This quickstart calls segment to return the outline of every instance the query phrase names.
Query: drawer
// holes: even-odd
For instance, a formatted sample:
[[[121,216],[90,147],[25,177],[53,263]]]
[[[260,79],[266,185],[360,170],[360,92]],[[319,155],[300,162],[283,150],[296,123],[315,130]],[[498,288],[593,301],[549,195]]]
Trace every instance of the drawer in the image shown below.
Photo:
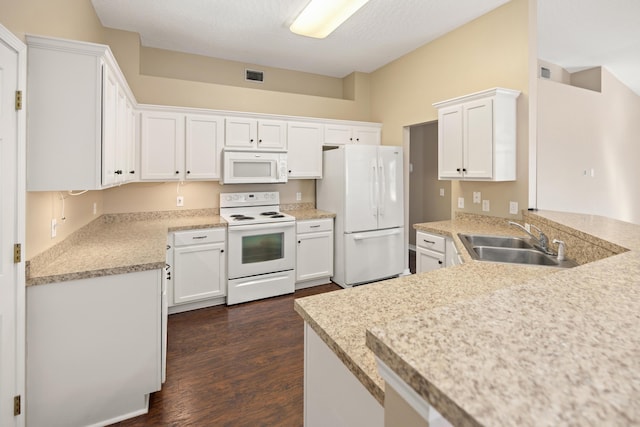
[[[333,219],[320,219],[318,220],[311,220],[297,221],[296,225],[296,229],[298,234],[315,232],[326,231],[331,231],[333,228]]]
[[[417,232],[416,241],[416,246],[440,252],[445,253],[445,245],[446,239],[444,236],[436,235],[428,233],[421,232]]]
[[[217,242],[224,242],[226,235],[226,228],[221,227],[219,228],[213,228],[184,231],[174,232],[174,239],[173,237],[174,246],[181,246],[199,244]]]

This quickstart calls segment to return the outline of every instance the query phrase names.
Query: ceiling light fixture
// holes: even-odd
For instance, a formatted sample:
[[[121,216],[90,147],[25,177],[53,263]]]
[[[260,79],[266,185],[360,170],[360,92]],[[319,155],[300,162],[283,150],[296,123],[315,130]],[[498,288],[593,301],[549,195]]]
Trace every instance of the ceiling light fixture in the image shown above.
[[[301,35],[316,38],[325,38],[365,4],[370,0],[311,0],[304,10],[299,15],[290,27],[291,32]]]

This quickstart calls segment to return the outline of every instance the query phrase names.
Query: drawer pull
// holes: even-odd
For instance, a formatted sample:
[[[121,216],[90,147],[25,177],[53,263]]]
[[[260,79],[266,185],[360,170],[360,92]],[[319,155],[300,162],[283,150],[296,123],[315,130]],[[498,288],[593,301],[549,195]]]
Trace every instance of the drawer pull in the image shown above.
[[[320,227],[319,223],[318,225],[310,225],[310,228],[319,228]]]
[[[431,241],[424,239],[423,240],[424,242],[429,244],[433,244],[437,243],[435,241]]]
[[[196,240],[208,238],[207,237],[206,235],[203,236],[196,236],[192,237],[192,239]]]

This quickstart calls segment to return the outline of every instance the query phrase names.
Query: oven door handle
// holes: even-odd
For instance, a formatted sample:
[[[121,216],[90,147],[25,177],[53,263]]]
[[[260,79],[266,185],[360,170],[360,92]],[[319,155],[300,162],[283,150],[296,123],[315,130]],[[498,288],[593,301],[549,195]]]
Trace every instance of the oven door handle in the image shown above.
[[[259,230],[282,229],[295,228],[295,221],[290,221],[282,222],[256,224],[238,225],[228,226],[228,232],[230,233],[234,231]]]

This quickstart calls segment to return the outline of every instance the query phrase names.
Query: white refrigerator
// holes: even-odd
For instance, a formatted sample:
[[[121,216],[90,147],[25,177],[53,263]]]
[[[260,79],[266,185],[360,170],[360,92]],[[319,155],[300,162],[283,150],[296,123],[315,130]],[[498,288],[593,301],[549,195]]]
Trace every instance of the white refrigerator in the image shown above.
[[[343,287],[347,287],[397,276],[404,271],[404,231],[403,176],[403,156],[401,147],[362,145],[343,145],[323,152],[323,178],[316,181],[316,201],[318,209],[336,213],[335,226],[334,271],[333,281]]]

